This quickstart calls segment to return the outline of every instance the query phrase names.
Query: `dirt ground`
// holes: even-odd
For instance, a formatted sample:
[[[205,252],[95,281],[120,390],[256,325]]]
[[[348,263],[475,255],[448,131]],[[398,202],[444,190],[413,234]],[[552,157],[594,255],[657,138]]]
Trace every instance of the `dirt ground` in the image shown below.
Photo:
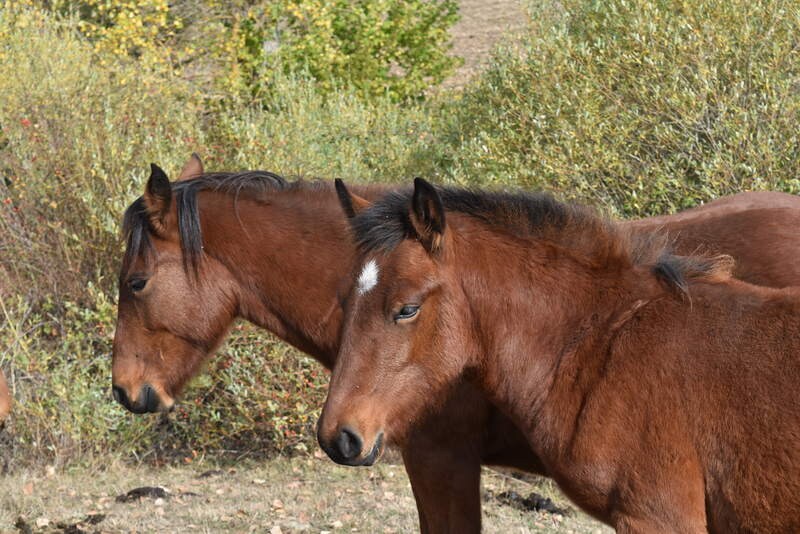
[[[452,53],[464,59],[462,66],[444,84],[445,88],[463,86],[484,64],[493,48],[505,34],[524,28],[526,17],[521,0],[461,0],[460,5],[460,20],[452,29]]]
[[[144,466],[134,467],[121,464],[97,465],[60,473],[46,468],[36,473],[25,472],[0,479],[0,532],[54,533],[59,532],[268,532],[272,534],[302,532],[335,532],[396,533],[414,532],[417,527],[417,514],[403,466],[383,463],[371,468],[348,468],[335,465],[319,452],[313,457],[276,459],[264,462],[247,461],[232,467],[219,467],[207,463],[156,469]],[[485,533],[606,533],[610,530],[575,510],[563,499],[550,481],[527,482],[487,469],[483,476]],[[551,499],[561,513],[523,510],[498,500],[498,496],[511,490],[526,498],[532,493]],[[155,488],[150,495],[127,502],[118,502],[117,497],[143,486],[166,489],[166,494]]]

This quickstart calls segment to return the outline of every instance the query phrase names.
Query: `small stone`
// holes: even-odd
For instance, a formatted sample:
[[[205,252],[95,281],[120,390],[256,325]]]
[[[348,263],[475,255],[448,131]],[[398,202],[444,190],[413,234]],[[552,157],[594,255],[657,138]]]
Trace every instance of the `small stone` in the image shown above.
[[[155,498],[154,505],[157,506],[163,506],[165,502],[163,498],[157,498],[156,500]]]
[[[50,521],[48,518],[44,517],[40,517],[35,520],[35,524],[37,528],[43,528],[49,525]]]
[[[284,508],[284,505],[280,499],[274,499],[272,503],[272,507],[276,509],[280,509]]]
[[[343,527],[343,525],[342,521],[338,520],[337,520],[332,523],[332,527],[335,529],[338,529]]]
[[[270,529],[270,534],[282,534],[282,530],[280,526],[276,525]]]

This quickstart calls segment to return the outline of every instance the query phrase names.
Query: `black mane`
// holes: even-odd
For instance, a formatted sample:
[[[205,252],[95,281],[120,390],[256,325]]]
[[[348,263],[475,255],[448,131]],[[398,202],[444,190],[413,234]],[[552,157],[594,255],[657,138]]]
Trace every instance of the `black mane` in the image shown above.
[[[254,194],[275,191],[283,191],[306,186],[310,183],[302,181],[290,182],[283,177],[271,172],[263,171],[247,171],[236,173],[207,173],[192,179],[172,183],[172,194],[177,206],[178,229],[183,256],[184,266],[188,273],[197,274],[202,254],[202,233],[197,201],[198,192],[207,190],[225,192],[234,195],[237,201],[241,193]],[[127,245],[122,270],[123,276],[127,276],[134,260],[144,253],[150,261],[153,249],[149,234],[153,231],[143,198],[141,196],[129,206],[123,218],[123,234]]]
[[[573,223],[592,224],[602,222],[585,207],[558,202],[551,194],[522,192],[514,193],[485,191],[447,187],[436,187],[446,211],[460,212],[484,221],[488,225],[501,228],[519,236],[537,236],[548,230],[559,230]],[[402,240],[415,237],[416,233],[408,215],[412,193],[409,189],[390,193],[354,218],[352,223],[358,247],[363,251],[392,251]]]
[[[729,257],[677,256],[670,252],[672,242],[666,232],[656,232],[632,235],[616,223],[598,215],[594,210],[580,205],[563,203],[546,193],[511,192],[494,192],[446,187],[436,187],[446,212],[458,212],[480,220],[491,227],[517,237],[546,239],[567,246],[575,246],[592,252],[600,262],[613,258],[629,264],[649,264],[653,273],[668,286],[684,294],[688,294],[689,280],[729,273],[733,263]],[[405,239],[416,239],[416,232],[409,216],[413,191],[408,189],[388,194],[351,220],[356,243],[362,253],[391,251]]]

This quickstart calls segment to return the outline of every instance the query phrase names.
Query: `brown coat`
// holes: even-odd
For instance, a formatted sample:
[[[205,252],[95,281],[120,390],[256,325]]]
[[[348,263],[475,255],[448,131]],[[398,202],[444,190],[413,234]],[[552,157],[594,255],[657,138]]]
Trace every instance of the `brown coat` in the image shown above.
[[[354,275],[358,284],[348,298],[340,347],[318,433],[320,443],[333,460],[348,465],[369,465],[379,457],[385,443],[403,443],[419,433],[413,422],[448,403],[448,391],[465,380],[476,385],[515,422],[544,468],[579,506],[622,532],[797,532],[800,526],[800,289],[779,290],[750,285],[730,277],[728,257],[678,257],[667,252],[662,241],[597,218],[586,210],[557,203],[548,197],[437,190],[418,178],[414,193],[389,196],[353,217],[353,229],[362,254]]]

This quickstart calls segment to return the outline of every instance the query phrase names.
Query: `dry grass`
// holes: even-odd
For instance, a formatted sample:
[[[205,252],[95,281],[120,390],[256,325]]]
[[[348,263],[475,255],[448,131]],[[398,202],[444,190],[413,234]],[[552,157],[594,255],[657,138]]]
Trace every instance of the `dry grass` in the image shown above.
[[[38,473],[26,472],[0,479],[0,532],[29,527],[34,532],[64,532],[66,527],[73,526],[88,532],[220,532],[352,532],[408,532],[416,530],[417,518],[413,499],[403,466],[384,463],[369,469],[356,469],[337,466],[319,454],[312,457],[275,459],[265,463],[250,462],[222,468],[203,462],[181,467],[156,468],[144,466],[98,465],[62,472],[45,469]],[[499,503],[490,496],[511,489],[525,495],[535,490],[562,505],[564,501],[548,480],[533,485],[486,469],[484,473],[484,519],[486,532],[547,533],[600,533],[608,530],[582,514],[572,513],[565,517],[548,513],[524,512]],[[170,490],[170,497],[163,499],[147,498],[131,503],[116,502],[116,497],[140,486],[162,486]],[[85,518],[105,516],[95,525],[89,524]]]

